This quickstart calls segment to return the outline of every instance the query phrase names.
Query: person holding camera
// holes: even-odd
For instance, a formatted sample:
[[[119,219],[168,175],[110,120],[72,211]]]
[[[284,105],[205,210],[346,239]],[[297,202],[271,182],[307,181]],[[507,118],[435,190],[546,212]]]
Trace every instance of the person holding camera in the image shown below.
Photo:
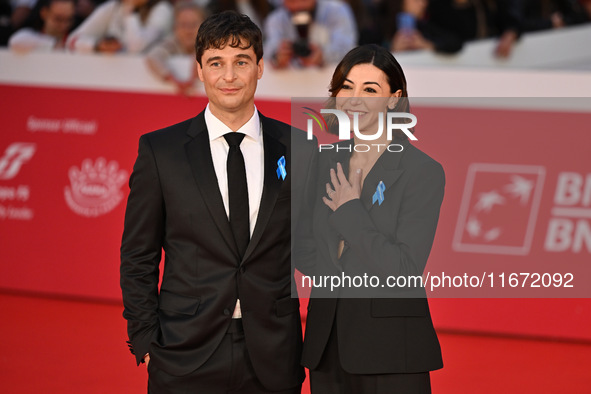
[[[164,37],[171,32],[173,17],[173,9],[171,4],[164,0],[109,0],[98,7],[78,28],[74,30],[68,38],[66,45],[70,51],[81,53],[97,52],[102,53],[115,53],[119,52],[134,53],[143,53],[148,47]]]
[[[40,0],[32,11],[30,16],[24,27],[16,32],[10,37],[9,44],[10,49],[18,53],[27,53],[33,51],[43,51],[62,50],[68,33],[71,29],[75,14],[75,4],[74,0]]]
[[[284,0],[283,6],[278,8],[269,15],[265,23],[264,30],[266,35],[265,46],[265,51],[270,57],[269,61],[276,68],[323,66],[325,64],[337,64],[346,53],[357,44],[357,29],[354,17],[349,5],[340,1],[326,0],[322,1],[312,0]]]

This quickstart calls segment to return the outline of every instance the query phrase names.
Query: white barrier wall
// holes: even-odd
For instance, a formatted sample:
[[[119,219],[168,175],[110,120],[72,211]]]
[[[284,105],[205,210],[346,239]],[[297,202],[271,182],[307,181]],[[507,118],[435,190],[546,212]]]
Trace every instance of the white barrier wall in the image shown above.
[[[504,60],[495,59],[492,55],[495,40],[487,40],[468,44],[460,54],[452,57],[438,55],[428,52],[396,54],[406,73],[410,95],[414,97],[585,97],[591,94],[591,46],[588,41],[591,36],[591,25],[584,26],[525,35],[517,45],[510,59]],[[126,55],[107,56],[58,53],[33,53],[19,56],[3,48],[0,52],[0,83],[107,90],[147,92],[174,93],[173,87],[159,82],[148,70],[142,57]],[[324,96],[334,68],[332,65],[321,69],[312,69],[280,71],[267,67],[257,93],[259,98],[275,98],[287,100],[291,97],[311,97]],[[187,70],[192,59],[178,59],[176,65],[179,70]]]

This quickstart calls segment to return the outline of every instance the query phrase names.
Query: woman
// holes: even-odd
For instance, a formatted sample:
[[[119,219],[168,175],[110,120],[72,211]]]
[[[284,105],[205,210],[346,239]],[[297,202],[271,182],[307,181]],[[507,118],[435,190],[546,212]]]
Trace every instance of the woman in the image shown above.
[[[190,95],[194,94],[197,80],[198,81],[197,64],[194,60],[195,56],[195,42],[198,30],[205,17],[205,12],[201,7],[192,1],[188,0],[183,0],[175,4],[174,9],[174,26],[172,34],[152,47],[146,55],[145,60],[148,67],[161,81],[174,84],[179,94]],[[179,76],[180,72],[171,64],[171,59],[182,56],[191,59],[189,73],[188,77]]]
[[[259,28],[263,29],[263,22],[272,10],[271,4],[266,0],[219,0],[217,1],[210,1],[208,7],[211,14],[213,14],[229,10],[236,11],[241,14],[247,15]]]
[[[416,50],[431,50],[439,53],[450,54],[456,53],[460,51],[463,44],[460,38],[448,30],[439,27],[430,22],[427,16],[427,8],[429,4],[429,0],[398,0],[396,1],[386,1],[381,4],[382,9],[380,21],[383,27],[384,36],[388,38],[391,51],[398,52]]]
[[[364,45],[351,50],[338,65],[333,75],[330,88],[336,107],[349,115],[352,130],[357,116],[358,131],[353,140],[340,142],[338,151],[319,154],[319,191],[323,196],[316,205],[314,215],[314,232],[317,252],[314,274],[341,276],[377,276],[384,285],[388,276],[422,276],[433,241],[444,191],[444,173],[441,165],[408,142],[405,134],[394,132],[390,141],[386,132],[387,112],[408,112],[406,81],[401,67],[387,50],[377,45]],[[312,393],[431,393],[429,371],[443,367],[440,346],[432,324],[423,288],[399,288],[390,293],[371,292],[377,289],[367,285],[365,289],[342,289],[336,298],[328,288],[313,287],[309,305],[302,364],[309,368]],[[368,141],[362,138],[376,134],[381,118],[384,131],[377,140]],[[390,294],[386,299],[377,294]],[[377,286],[380,292],[387,289]]]
[[[142,53],[152,44],[166,36],[171,30],[173,19],[173,12],[171,4],[164,0],[109,0],[97,8],[69,37],[66,45],[69,50],[85,53],[93,52],[110,53],[122,52],[133,53]]]
[[[41,0],[37,2],[23,28],[19,30],[10,37],[9,44],[10,49],[19,53],[27,53],[31,51],[43,51],[47,52],[55,50],[63,50],[66,38],[72,26],[75,14],[75,4],[74,0]]]

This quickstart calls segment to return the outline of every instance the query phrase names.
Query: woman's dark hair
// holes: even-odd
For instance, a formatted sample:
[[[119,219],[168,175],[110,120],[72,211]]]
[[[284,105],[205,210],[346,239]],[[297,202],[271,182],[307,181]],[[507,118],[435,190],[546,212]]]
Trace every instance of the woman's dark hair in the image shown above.
[[[248,16],[232,11],[225,11],[208,17],[201,25],[197,34],[195,46],[197,62],[202,65],[201,61],[203,54],[206,50],[211,48],[220,49],[228,45],[234,48],[247,49],[252,47],[256,56],[257,64],[263,56],[263,50],[262,35],[261,31],[258,27]]]
[[[361,64],[369,64],[373,65],[385,73],[390,87],[390,92],[393,93],[400,89],[402,92],[402,97],[408,97],[406,81],[402,68],[392,54],[385,48],[375,44],[368,44],[354,48],[348,52],[337,66],[333,74],[330,85],[329,90],[331,97],[335,97],[342,87],[348,74],[354,66]]]
[[[334,108],[334,99],[344,85],[346,78],[353,67],[362,64],[370,64],[383,71],[386,76],[390,89],[390,93],[394,93],[398,90],[401,90],[401,98],[396,107],[387,111],[398,112],[410,112],[406,79],[403,71],[400,65],[392,54],[384,47],[374,44],[368,44],[359,46],[349,51],[340,62],[337,66],[334,72],[330,83],[329,90],[331,97],[327,106],[329,108]],[[330,125],[335,119],[327,120],[330,132],[335,129]],[[399,131],[398,137],[405,136],[405,134]],[[338,134],[338,132],[333,133]]]

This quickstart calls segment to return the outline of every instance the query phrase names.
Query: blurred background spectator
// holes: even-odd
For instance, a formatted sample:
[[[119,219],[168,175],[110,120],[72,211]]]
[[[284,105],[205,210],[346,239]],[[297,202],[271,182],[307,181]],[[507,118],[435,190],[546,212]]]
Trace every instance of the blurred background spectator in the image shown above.
[[[75,20],[73,28],[77,28],[87,17],[91,15],[98,6],[107,0],[76,0],[76,13]]]
[[[321,66],[327,63],[337,63],[357,42],[357,29],[351,9],[349,5],[340,1],[324,0],[284,0],[283,5],[272,12],[268,17],[264,25],[265,43],[264,50],[272,65],[277,68],[285,68],[291,65],[306,67],[313,66]]]
[[[585,22],[590,22],[591,20],[591,0],[579,0],[580,4],[582,8],[583,17]]]
[[[117,52],[140,53],[146,50],[148,46],[170,33],[173,19],[172,5],[168,1],[162,0],[109,0],[97,8],[70,36],[67,41],[68,49],[78,52],[100,52],[113,53]]]
[[[394,52],[425,49],[443,53],[455,53],[462,49],[462,39],[456,34],[429,21],[426,14],[429,0],[385,0],[380,3],[379,7],[378,18],[381,34],[385,41],[381,43]]]
[[[494,53],[498,57],[505,58],[509,56],[522,31],[521,24],[521,0],[430,0],[428,11],[431,24],[457,35],[463,42],[492,37],[497,37],[498,41]]]
[[[349,5],[354,16],[358,32],[358,38],[357,43],[360,45],[375,43],[381,44],[384,38],[378,24],[380,8],[379,8],[383,2],[383,0],[342,0]]]
[[[6,46],[9,38],[14,32],[22,27],[29,16],[36,3],[36,0],[0,0],[0,46]]]
[[[264,21],[273,8],[267,0],[218,0],[216,1],[211,1],[208,8],[212,14],[228,10],[233,10],[246,15],[262,29]]]
[[[75,7],[74,19],[63,34],[64,24],[59,25],[71,3],[65,0],[57,7],[63,11],[54,11],[48,0],[0,0],[0,46],[7,46],[11,36],[11,48],[22,51],[60,49],[63,45],[63,39],[70,30],[65,47],[73,52],[134,53],[148,53],[156,44],[160,48],[150,55],[151,68],[161,79],[164,74],[163,59],[182,52],[180,41],[174,41],[173,34],[160,46],[160,42],[171,33],[174,18],[173,7],[178,2],[192,1],[208,14],[231,10],[246,14],[263,29],[265,43],[265,56],[269,64],[277,68],[322,66],[327,63],[337,63],[353,46],[371,43],[382,45],[394,52],[425,50],[446,54],[458,53],[465,42],[488,38],[497,38],[494,54],[501,58],[509,57],[521,33],[565,27],[591,21],[591,0],[71,0]],[[183,89],[179,81],[170,77],[163,78]]]
[[[37,2],[37,0],[10,0],[10,4],[12,9],[11,18],[11,25],[13,29],[17,29],[23,26]]]
[[[190,1],[182,1],[176,3],[174,9],[174,19],[173,34],[156,44],[148,53],[146,57],[146,62],[150,70],[161,80],[165,82],[174,84],[177,88],[180,94],[190,95],[194,93],[195,84],[198,79],[195,58],[195,39],[199,28],[205,17],[205,11],[198,5]],[[178,75],[170,61],[175,56],[191,56],[191,68],[188,79],[184,76]]]
[[[0,46],[6,46],[9,38],[12,32],[11,18],[12,8],[8,0],[0,0]]]
[[[9,44],[10,49],[20,53],[25,53],[31,51],[48,51],[64,48],[67,35],[73,24],[75,13],[75,0],[40,0],[36,5],[29,15],[23,27],[16,32],[10,37]]]
[[[523,31],[527,32],[550,29],[554,29],[577,24],[584,22],[589,19],[585,17],[585,12],[583,8],[583,3],[576,0],[523,0]]]

